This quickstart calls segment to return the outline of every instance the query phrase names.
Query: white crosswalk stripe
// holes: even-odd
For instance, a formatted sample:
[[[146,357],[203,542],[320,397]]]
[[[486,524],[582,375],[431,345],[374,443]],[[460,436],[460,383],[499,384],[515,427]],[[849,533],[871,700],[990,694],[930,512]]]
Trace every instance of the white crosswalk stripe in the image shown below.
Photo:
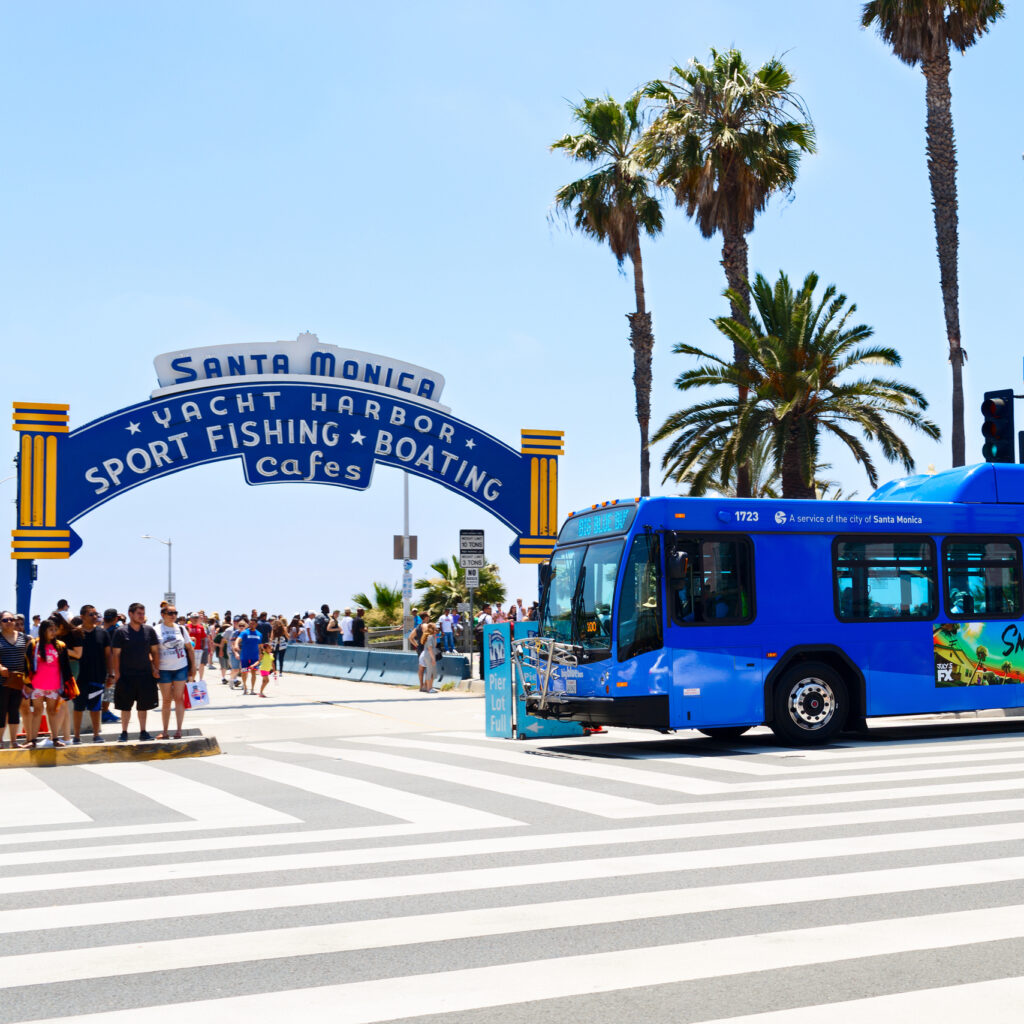
[[[814,751],[780,751],[778,747],[664,744],[627,737],[531,744],[492,742],[470,732],[254,744],[247,752],[184,763],[122,764],[0,774],[25,827],[0,831],[0,933],[19,937],[0,949],[0,1023],[35,1019],[96,1024],[161,1024],[172,1020],[269,1022],[299,1011],[305,1021],[359,1024],[477,1012],[481,1019],[533,1019],[530,1003],[567,998],[582,1022],[607,1001],[660,992],[665,1001],[643,1002],[649,1024],[680,1020],[736,1024],[806,1024],[899,1019],[1019,1021],[1024,1008],[1024,777],[1016,768],[1024,737],[853,743]],[[82,778],[127,795],[154,823],[109,823],[74,806]],[[825,978],[838,969],[849,982],[842,993],[790,982],[811,969]],[[945,951],[964,967],[952,975],[943,968]],[[765,1002],[751,1013],[751,977]]]

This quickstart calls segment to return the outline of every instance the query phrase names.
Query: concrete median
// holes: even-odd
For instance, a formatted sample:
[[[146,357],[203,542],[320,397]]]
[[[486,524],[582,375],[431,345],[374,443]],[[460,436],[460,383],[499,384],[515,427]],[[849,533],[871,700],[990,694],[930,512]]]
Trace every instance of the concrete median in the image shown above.
[[[177,759],[218,755],[221,751],[216,737],[184,736],[181,740],[155,741],[135,741],[124,743],[111,742],[30,749],[14,749],[0,750],[0,768],[32,768]]]

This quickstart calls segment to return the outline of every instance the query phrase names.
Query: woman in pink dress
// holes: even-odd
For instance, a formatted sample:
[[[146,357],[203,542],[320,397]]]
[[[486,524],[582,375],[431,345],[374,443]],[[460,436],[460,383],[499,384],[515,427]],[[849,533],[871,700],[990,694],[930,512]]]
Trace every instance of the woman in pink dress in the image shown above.
[[[28,684],[25,690],[30,712],[25,722],[26,738],[30,747],[35,749],[42,716],[45,709],[54,748],[66,746],[56,731],[55,721],[64,686],[73,677],[65,644],[56,638],[56,629],[52,620],[46,619],[40,624],[38,637],[30,640],[27,652]]]

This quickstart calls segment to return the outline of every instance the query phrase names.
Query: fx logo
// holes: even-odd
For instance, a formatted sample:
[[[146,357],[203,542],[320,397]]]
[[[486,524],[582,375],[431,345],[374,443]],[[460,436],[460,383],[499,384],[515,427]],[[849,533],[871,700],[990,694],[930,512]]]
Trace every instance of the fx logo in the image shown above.
[[[954,682],[953,671],[953,665],[947,662],[936,665],[936,676],[937,682]]]

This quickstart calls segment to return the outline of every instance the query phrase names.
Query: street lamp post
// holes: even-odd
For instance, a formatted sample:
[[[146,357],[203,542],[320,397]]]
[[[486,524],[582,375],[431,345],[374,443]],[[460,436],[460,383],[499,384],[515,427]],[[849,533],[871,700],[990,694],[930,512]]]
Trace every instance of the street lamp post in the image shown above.
[[[175,601],[172,584],[172,542],[170,538],[166,540],[146,534],[141,539],[150,539],[167,546],[168,562],[168,573],[167,592],[164,599],[171,602]]]

